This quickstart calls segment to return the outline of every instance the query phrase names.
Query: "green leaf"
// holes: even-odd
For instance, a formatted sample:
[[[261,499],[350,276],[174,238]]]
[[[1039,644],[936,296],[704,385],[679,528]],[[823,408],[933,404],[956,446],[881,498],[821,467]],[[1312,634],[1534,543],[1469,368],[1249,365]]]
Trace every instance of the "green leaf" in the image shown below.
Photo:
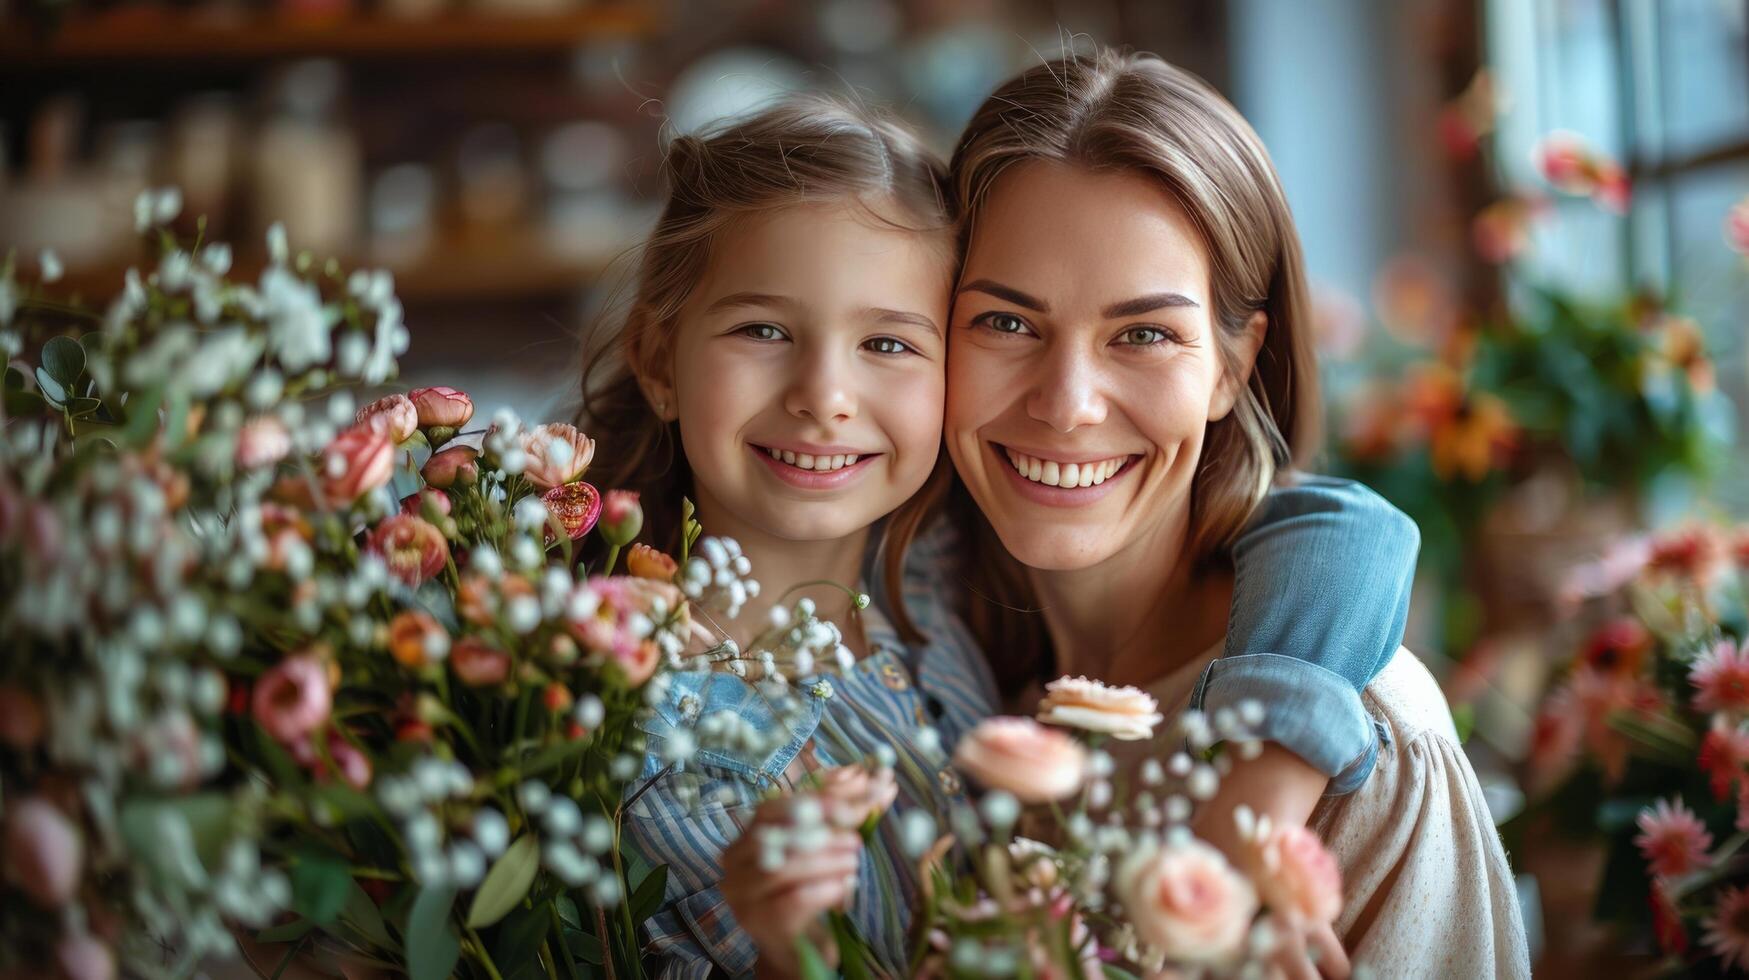
[[[136,393],[124,404],[127,420],[125,426],[126,442],[131,445],[142,446],[149,442],[158,431],[159,419],[158,412],[164,397],[163,388],[155,387],[141,393]]]
[[[663,865],[652,869],[637,886],[629,903],[633,921],[641,923],[650,917],[660,905],[663,897],[668,871],[667,865]]]
[[[561,920],[564,924],[576,929],[581,929],[582,923],[577,905],[569,896],[561,895],[555,899],[555,904]]]
[[[34,370],[36,379],[44,398],[52,404],[59,405],[65,402],[67,398],[67,392],[63,386],[43,368],[39,367]]]
[[[567,929],[563,936],[568,947],[573,950],[581,961],[596,966],[604,966],[604,951],[600,939],[593,934],[577,930]]]
[[[494,863],[473,898],[467,917],[467,926],[476,929],[492,925],[500,920],[524,898],[533,882],[539,866],[539,843],[533,834],[523,834]]]
[[[95,414],[102,405],[101,400],[93,397],[74,397],[67,402],[68,411],[75,418],[81,418]]]
[[[306,934],[315,927],[315,923],[305,918],[300,918],[290,922],[262,930],[255,937],[256,941],[262,943],[280,943],[287,942],[297,939]]]
[[[1120,968],[1109,964],[1102,964],[1103,973],[1106,980],[1140,980],[1136,975]]]
[[[547,974],[538,955],[551,924],[551,911],[547,903],[539,903],[530,908],[517,907],[499,923],[494,932],[492,956],[498,969],[504,980],[547,980]]]
[[[351,879],[346,863],[332,854],[317,852],[308,852],[299,856],[290,873],[293,897],[292,909],[321,926],[325,926],[333,922],[345,904]]]
[[[338,915],[339,922],[384,951],[392,950],[395,945],[380,911],[375,903],[356,880],[349,877],[349,886],[344,903]]]
[[[797,938],[797,951],[802,980],[835,980],[836,974],[828,967],[824,958],[809,939],[805,935]]]
[[[85,351],[77,340],[64,336],[57,336],[47,341],[42,352],[42,367],[52,377],[66,388],[72,389],[85,369],[86,361]]]
[[[27,416],[42,413],[46,407],[46,403],[42,396],[28,385],[25,373],[16,366],[7,366],[4,376],[4,411],[10,416]]]
[[[456,896],[455,889],[447,888],[420,889],[409,914],[405,943],[408,972],[412,980],[447,980],[460,957],[459,940],[447,920]]]

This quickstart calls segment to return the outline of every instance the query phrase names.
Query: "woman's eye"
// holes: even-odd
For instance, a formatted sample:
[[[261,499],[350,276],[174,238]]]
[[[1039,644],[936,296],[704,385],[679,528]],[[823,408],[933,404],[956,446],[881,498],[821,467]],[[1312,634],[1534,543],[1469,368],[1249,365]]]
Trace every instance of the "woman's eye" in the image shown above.
[[[752,339],[764,341],[773,341],[785,339],[782,329],[771,323],[755,323],[742,326],[738,332]]]
[[[979,320],[983,325],[998,333],[1014,335],[1023,334],[1029,332],[1027,325],[1021,317],[1012,314],[996,312],[983,315]]]
[[[1118,339],[1121,344],[1133,346],[1149,346],[1165,342],[1174,339],[1172,333],[1157,327],[1132,327],[1120,334]]]
[[[878,337],[865,342],[865,348],[879,354],[901,354],[915,351],[911,346],[895,338],[887,337]]]

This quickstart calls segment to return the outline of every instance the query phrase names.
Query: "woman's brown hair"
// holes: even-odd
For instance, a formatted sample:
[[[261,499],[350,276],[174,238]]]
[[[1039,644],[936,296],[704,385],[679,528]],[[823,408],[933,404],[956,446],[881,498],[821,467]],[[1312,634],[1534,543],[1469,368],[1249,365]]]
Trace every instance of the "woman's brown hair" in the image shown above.
[[[870,219],[920,232],[950,233],[952,212],[944,166],[913,133],[885,114],[861,104],[829,96],[809,95],[789,98],[761,111],[670,142],[660,170],[668,197],[656,225],[639,250],[630,299],[616,325],[598,332],[584,352],[582,401],[577,424],[602,442],[603,450],[590,478],[602,487],[638,491],[646,502],[646,529],[657,546],[678,554],[680,527],[679,499],[693,493],[693,476],[679,444],[678,425],[663,421],[648,401],[639,379],[657,376],[672,351],[679,314],[708,266],[714,241],[733,221],[801,204],[850,200],[864,207]],[[908,505],[889,519],[885,527],[904,531],[899,546],[881,545],[882,580],[896,624],[908,640],[921,637],[899,600],[903,557],[921,514],[921,505]],[[927,486],[944,485],[948,466],[944,454]]]
[[[1090,56],[1069,56],[1035,66],[1002,86],[982,104],[962,136],[949,167],[961,216],[962,247],[975,232],[978,212],[1003,172],[1028,161],[1055,161],[1098,170],[1139,172],[1155,177],[1173,194],[1200,233],[1209,257],[1214,322],[1222,356],[1232,371],[1247,322],[1260,311],[1268,318],[1265,338],[1244,390],[1227,417],[1211,422],[1192,489],[1189,552],[1198,563],[1221,561],[1273,483],[1307,459],[1317,445],[1320,412],[1303,256],[1286,197],[1263,143],[1234,107],[1201,79],[1152,55],[1100,50]],[[1053,657],[1023,567],[1009,555],[964,488],[954,487],[948,505],[966,537],[967,620],[989,654],[1005,693],[1012,693],[1051,669]]]

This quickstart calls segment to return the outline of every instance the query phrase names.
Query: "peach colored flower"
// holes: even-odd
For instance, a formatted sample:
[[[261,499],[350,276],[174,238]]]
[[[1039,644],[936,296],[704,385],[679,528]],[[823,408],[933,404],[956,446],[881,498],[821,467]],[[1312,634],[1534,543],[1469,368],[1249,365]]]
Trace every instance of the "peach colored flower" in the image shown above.
[[[984,720],[960,741],[953,758],[955,765],[986,788],[1007,791],[1023,803],[1045,803],[1066,798],[1080,788],[1085,775],[1087,761],[1085,750],[1065,733],[1045,727],[1030,719],[1014,717],[996,717]]]
[[[1704,867],[1708,862],[1707,852],[1713,844],[1711,835],[1693,812],[1679,800],[1661,800],[1653,806],[1642,809],[1635,822],[1642,832],[1633,839],[1655,876],[1666,878],[1675,878]]]
[[[55,961],[66,980],[113,980],[118,974],[114,955],[109,946],[97,937],[87,932],[74,932],[62,936],[55,944]]]
[[[626,559],[627,572],[636,577],[660,581],[671,581],[679,568],[672,557],[646,544],[638,543],[632,545]]]
[[[1697,658],[1688,675],[1697,692],[1694,698],[1694,707],[1703,712],[1725,711],[1739,713],[1749,712],[1749,649],[1740,648],[1728,638]]]
[[[1521,253],[1529,243],[1531,223],[1548,210],[1547,202],[1538,197],[1510,196],[1495,202],[1482,209],[1471,223],[1471,241],[1478,255],[1486,262],[1497,264],[1504,263]]]
[[[1254,843],[1253,879],[1265,903],[1273,910],[1290,914],[1312,923],[1323,924],[1334,922],[1343,907],[1341,874],[1335,859],[1313,832],[1304,826],[1275,825],[1263,839]]]
[[[632,627],[637,617],[650,617],[658,599],[668,614],[679,613],[683,629],[687,608],[682,592],[670,583],[628,576],[594,576],[584,585],[597,599],[593,614],[567,624],[570,632],[593,656],[617,664],[632,687],[642,686],[660,665],[660,651],[654,642],[637,634]]]
[[[388,437],[392,443],[398,445],[408,440],[419,427],[419,414],[413,403],[405,394],[392,394],[379,399],[361,408],[356,414],[355,425],[378,432]]]
[[[485,626],[490,625],[498,607],[498,598],[490,580],[480,574],[469,574],[462,578],[457,589],[457,611],[463,619],[476,625]]]
[[[445,386],[430,386],[413,389],[407,396],[416,409],[417,423],[420,428],[444,427],[455,428],[465,425],[472,417],[475,408],[470,397],[460,390]]]
[[[276,464],[290,453],[292,446],[291,436],[284,424],[275,416],[263,415],[247,420],[239,430],[235,455],[236,465],[243,469],[253,469]]]
[[[388,483],[393,473],[395,448],[388,437],[371,429],[354,427],[339,434],[322,452],[319,475],[324,497],[331,506],[348,506],[362,496]]]
[[[431,642],[437,642],[436,638],[445,636],[445,631],[435,618],[420,610],[404,610],[393,617],[389,627],[391,656],[404,667],[416,668],[434,661],[429,652]]]
[[[897,786],[892,769],[884,767],[872,768],[861,765],[845,765],[826,770],[820,776],[816,794],[822,803],[829,821],[843,830],[857,830],[871,819],[877,819],[891,807],[897,795]]]
[[[449,495],[441,491],[427,487],[401,499],[400,513],[423,517],[428,502],[440,518],[451,515],[452,505]]]
[[[456,641],[450,652],[449,661],[457,676],[467,685],[477,687],[496,685],[507,679],[511,664],[509,655],[477,638],[465,637]]]
[[[1232,868],[1220,852],[1198,840],[1167,847],[1145,847],[1122,863],[1115,880],[1118,898],[1139,938],[1176,961],[1209,963],[1227,961],[1239,951],[1260,905],[1254,886]]]
[[[1036,717],[1038,721],[1112,736],[1118,740],[1133,741],[1151,738],[1154,728],[1164,717],[1157,710],[1157,700],[1136,687],[1113,687],[1083,677],[1063,677],[1046,684],[1046,696],[1040,703]]]
[[[573,482],[583,476],[592,460],[595,449],[595,442],[568,423],[545,423],[521,434],[520,444],[526,458],[523,474],[532,484],[549,489]]]
[[[1658,534],[1651,539],[1646,571],[1650,574],[1668,578],[1683,579],[1702,589],[1712,585],[1728,564],[1729,557],[1724,538],[1717,529],[1701,525],[1695,525]]]
[[[1712,915],[1703,920],[1703,943],[1722,960],[1727,969],[1749,970],[1749,889],[1733,887],[1721,890]]]
[[[1638,675],[1652,649],[1653,639],[1648,630],[1636,620],[1622,617],[1606,623],[1592,634],[1582,652],[1582,660],[1587,666],[1601,674],[1630,677]]]
[[[299,543],[308,545],[313,539],[313,528],[303,513],[290,507],[270,502],[261,504],[261,533],[267,544],[268,553],[262,567],[272,571],[284,571],[292,548]]]
[[[579,481],[550,488],[541,494],[541,498],[550,513],[556,518],[572,541],[581,539],[596,525],[602,506],[601,496],[591,484]],[[550,538],[554,535],[549,526],[545,535]]]
[[[254,687],[252,702],[254,716],[267,732],[282,743],[292,744],[304,738],[327,721],[331,712],[332,696],[330,681],[323,663],[314,655],[306,653],[287,657],[264,673]]]
[[[42,797],[29,796],[8,802],[5,823],[5,872],[8,879],[36,903],[46,909],[58,908],[70,900],[77,890],[83,867],[83,846],[76,828],[61,810]]]
[[[477,461],[478,451],[468,446],[451,446],[432,454],[421,468],[421,476],[430,487],[446,489],[455,485],[468,486],[477,482],[479,473]]]
[[[450,554],[447,542],[438,528],[422,518],[407,514],[395,514],[381,521],[368,535],[366,549],[382,556],[391,574],[410,586],[417,586],[437,575],[447,564]]]

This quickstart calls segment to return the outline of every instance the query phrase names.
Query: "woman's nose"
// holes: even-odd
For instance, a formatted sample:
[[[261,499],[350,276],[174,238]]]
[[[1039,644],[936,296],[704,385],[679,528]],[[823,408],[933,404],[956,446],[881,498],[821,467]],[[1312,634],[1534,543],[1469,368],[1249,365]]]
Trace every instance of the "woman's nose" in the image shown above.
[[[817,349],[798,359],[795,374],[785,394],[784,409],[794,416],[824,423],[841,422],[856,417],[858,401],[854,385],[854,372],[848,358],[828,349]]]
[[[1027,404],[1029,416],[1065,434],[1083,426],[1097,425],[1105,420],[1106,408],[1099,372],[1089,356],[1066,347],[1052,347],[1042,353]]]

